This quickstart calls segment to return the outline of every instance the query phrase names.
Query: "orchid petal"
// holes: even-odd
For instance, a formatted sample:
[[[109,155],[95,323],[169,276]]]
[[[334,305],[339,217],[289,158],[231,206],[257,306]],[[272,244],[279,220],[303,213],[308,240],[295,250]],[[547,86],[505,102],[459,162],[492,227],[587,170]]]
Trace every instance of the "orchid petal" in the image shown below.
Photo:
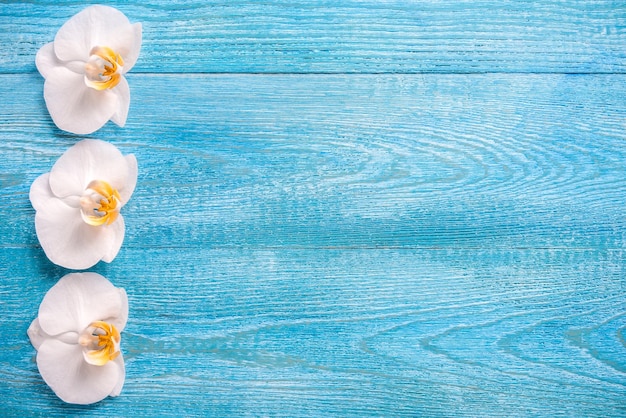
[[[27,331],[27,335],[28,335],[32,345],[38,350],[42,343],[46,340],[52,338],[59,340],[68,344],[75,344],[78,338],[79,334],[75,331],[69,331],[59,334],[52,336],[47,333],[42,329],[38,318],[36,318],[29,327]],[[127,309],[127,299],[126,302],[126,311]]]
[[[103,255],[112,253],[112,247],[119,245],[118,228],[108,228],[113,225],[101,226],[93,226],[86,223],[82,220],[79,208],[74,208],[57,199],[51,199],[44,209],[36,211],[35,222],[36,232],[41,245],[48,258],[55,264],[72,269],[85,269],[91,267],[101,260]]]
[[[46,79],[51,69],[62,66],[64,64],[60,61],[59,61],[54,51],[54,43],[48,43],[39,49],[36,55],[36,66],[41,75]]]
[[[27,336],[28,334],[31,343],[37,351],[41,345],[44,341],[50,337],[41,327],[39,323],[39,319],[37,318],[33,320],[27,331]]]
[[[40,48],[36,55],[36,66],[41,75],[45,78],[47,78],[51,71],[56,68],[63,67],[77,74],[84,74],[85,70],[85,62],[74,61],[64,62],[58,59],[54,50],[54,43],[49,43]]]
[[[80,333],[94,321],[98,320],[111,323],[120,331],[124,329],[128,316],[128,303],[126,293],[123,289],[117,288],[105,278],[96,273],[86,272],[82,273],[71,273],[65,276],[54,286],[46,294],[39,308],[39,325],[43,331],[50,335],[56,335],[70,331]]]
[[[128,51],[124,53],[118,52],[123,55],[124,61],[124,73],[130,71],[134,66],[139,56],[140,51],[142,42],[142,27],[141,23],[136,23],[132,25],[132,34],[128,34],[128,39],[132,39],[132,41],[127,41],[128,45],[126,48],[118,47],[118,51]]]
[[[116,112],[112,115],[111,120],[120,127],[124,127],[126,122],[129,110],[130,104],[130,89],[127,80],[123,77],[121,77],[117,86],[110,91],[117,96],[118,102]]]
[[[122,353],[120,353],[118,357],[111,362],[118,366],[119,370],[119,378],[117,383],[109,395],[113,397],[119,396],[123,387],[125,380],[125,365]]]
[[[130,154],[125,156],[128,171],[126,179],[124,186],[119,188],[118,191],[120,195],[120,200],[122,205],[125,205],[130,199],[135,189],[137,181],[138,175],[138,164],[136,158],[133,154]]]
[[[115,318],[112,318],[108,321],[112,324],[121,332],[126,326],[128,320],[129,314],[129,306],[128,297],[126,292],[124,288],[116,288],[119,294],[121,305],[120,310]],[[121,353],[120,356],[121,359]]]
[[[44,98],[49,112],[54,122],[60,129],[77,134],[89,134],[102,127],[117,110],[118,102],[118,96],[109,90],[98,91],[87,86],[84,81],[84,75],[76,73],[64,67],[56,67],[47,70],[47,75],[44,87]]]
[[[125,233],[125,225],[123,217],[119,215],[115,222],[109,225],[105,226],[107,233],[109,237],[108,245],[103,254],[101,260],[108,263],[112,261],[116,257],[120,250],[124,239]]]
[[[56,199],[56,196],[52,192],[50,188],[49,179],[50,174],[46,173],[41,175],[32,183],[29,194],[29,198],[34,209],[36,210],[40,210],[44,209],[50,199]]]
[[[91,365],[84,361],[81,346],[77,344],[69,344],[53,339],[47,339],[39,348],[37,356],[37,365],[43,379],[59,398],[68,403],[81,404],[90,404],[100,401],[116,390],[119,385],[121,371],[119,365],[113,362],[98,366]]]
[[[77,143],[63,154],[54,165],[50,173],[50,188],[57,197],[80,196],[92,180],[104,180],[120,193],[127,188],[134,187],[135,178],[129,178],[129,162],[116,147],[108,142],[97,140],[84,140]]]
[[[128,19],[120,10],[107,6],[95,5],[86,8],[69,19],[57,32],[54,42],[54,46],[57,57],[64,61],[85,61],[89,58],[91,50],[94,46],[106,46],[112,48],[119,54],[123,56],[135,50],[134,46],[128,47],[129,42],[135,42],[135,31]]]

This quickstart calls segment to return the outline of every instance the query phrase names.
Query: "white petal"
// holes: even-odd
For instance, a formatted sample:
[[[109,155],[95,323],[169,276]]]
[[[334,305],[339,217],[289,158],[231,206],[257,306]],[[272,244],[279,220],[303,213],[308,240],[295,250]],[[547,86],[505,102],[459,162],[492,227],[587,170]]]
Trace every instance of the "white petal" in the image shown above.
[[[47,78],[51,70],[60,67],[64,67],[77,74],[85,74],[85,62],[71,61],[65,62],[58,59],[54,50],[54,43],[49,43],[40,48],[36,55],[36,65],[38,70],[43,77]]]
[[[138,59],[142,42],[142,27],[141,23],[136,23],[131,26],[131,30],[126,36],[128,37],[126,41],[128,45],[116,47],[119,49],[112,48],[117,52],[122,55],[124,62],[124,73],[130,71],[133,67]]]
[[[121,192],[129,182],[129,162],[115,146],[107,142],[99,140],[84,140],[77,143],[69,149],[57,160],[50,173],[50,188],[57,197],[81,196],[88,184],[93,180],[102,180],[107,182],[114,188]]]
[[[98,91],[87,86],[84,81],[84,76],[76,73],[65,67],[55,67],[47,70],[46,80],[44,84],[44,98],[49,112],[54,122],[60,129],[77,134],[89,134],[101,128],[117,110],[118,102],[118,96],[109,90]]]
[[[70,217],[62,217],[50,218],[38,211],[35,218],[36,231],[41,245],[46,255],[53,263],[66,268],[76,270],[82,270],[90,268],[106,257],[108,262],[112,261],[121,246],[124,231],[123,227],[116,226],[118,221],[111,225],[93,226],[86,224],[79,214],[74,214]]]
[[[117,288],[118,293],[120,298],[121,304],[120,310],[115,318],[110,318],[108,322],[112,323],[120,332],[124,329],[126,325],[128,320],[129,310],[128,297],[126,292],[124,288]]]
[[[53,194],[50,188],[49,181],[49,173],[45,173],[37,178],[32,184],[30,189],[29,196],[32,205],[35,210],[43,209],[46,205],[49,199],[57,198]]]
[[[105,278],[96,273],[86,272],[82,273],[70,273],[59,280],[56,285],[51,288],[45,296],[39,308],[39,325],[43,331],[49,335],[57,335],[68,332],[74,332],[78,335],[94,321],[103,321],[111,323],[121,332],[125,326],[128,316],[128,303],[126,294],[124,290],[116,287]]]
[[[116,239],[113,235],[115,229],[110,231],[105,227],[88,225],[83,220],[79,209],[71,207],[59,199],[50,199],[44,208],[36,212],[35,221],[35,226],[38,239],[46,255],[53,263],[66,268],[79,270],[90,268],[102,259]]]
[[[138,173],[138,164],[136,158],[133,154],[125,155],[128,171],[126,179],[124,186],[117,189],[120,194],[121,203],[124,205],[130,200],[131,196],[135,189],[137,181]]]
[[[45,173],[37,178],[31,185],[29,196],[32,205],[35,210],[46,210],[46,207],[50,199],[60,199],[55,195],[54,195],[50,187],[50,173]],[[80,197],[77,190],[76,195],[66,197],[61,199],[64,202],[71,208],[78,208],[80,204]]]
[[[56,335],[52,336],[46,333],[41,327],[39,322],[39,318],[36,318],[31,324],[27,331],[27,333],[32,344],[37,351],[44,341],[52,338],[70,344],[75,344],[79,337],[79,333],[75,331],[68,331],[61,334]],[[127,309],[127,299],[126,304],[122,309]]]
[[[58,58],[64,61],[71,61],[76,60],[85,62],[89,58],[91,50],[94,46],[106,46],[112,48],[125,59],[124,55],[134,50],[135,37],[133,28],[129,21],[124,14],[115,8],[99,5],[88,7],[72,17],[60,28],[56,35],[54,42],[55,51]]]
[[[46,78],[50,70],[63,65],[58,59],[55,54],[54,49],[54,43],[48,43],[39,49],[36,55],[36,66],[41,75]]]
[[[69,344],[53,339],[48,339],[40,346],[37,356],[37,363],[41,376],[54,392],[65,402],[79,404],[90,404],[102,400],[117,389],[119,385],[121,371],[119,365],[114,362],[109,362],[101,367],[88,364],[84,360],[81,346],[77,344]]]
[[[27,330],[27,334],[32,344],[37,351],[45,339],[46,340],[51,337],[41,329],[38,318],[36,318],[31,324]]]
[[[122,127],[125,125],[128,114],[130,103],[130,90],[127,81],[124,77],[120,77],[120,83],[114,88],[110,91],[117,95],[118,101],[116,112],[112,115],[111,120],[119,126]]]
[[[118,366],[119,370],[119,375],[118,382],[109,395],[113,397],[119,396],[123,387],[125,380],[125,366],[122,354],[120,354],[113,362]]]
[[[100,226],[99,228],[106,228],[106,233],[109,238],[107,248],[103,248],[104,252],[102,255],[101,260],[108,263],[112,261],[118,254],[123,242],[125,234],[125,223],[122,215],[120,214],[113,224]]]

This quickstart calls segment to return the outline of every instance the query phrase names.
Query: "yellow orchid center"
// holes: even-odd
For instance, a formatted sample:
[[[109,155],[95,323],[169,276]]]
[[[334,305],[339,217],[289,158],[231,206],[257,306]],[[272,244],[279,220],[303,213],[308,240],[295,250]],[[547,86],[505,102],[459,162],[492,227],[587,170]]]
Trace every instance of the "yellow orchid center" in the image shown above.
[[[120,207],[120,197],[119,193],[116,189],[112,188],[110,184],[101,180],[93,180],[86,188],[80,200],[81,214],[84,221],[88,224],[93,226],[108,225],[114,222],[118,218]]]
[[[108,47],[95,46],[90,52],[90,56],[85,65],[85,82],[88,86],[97,90],[101,90],[110,89],[114,87],[119,83],[123,69],[124,63],[120,55]]]
[[[114,325],[103,321],[95,321],[90,324],[81,334],[79,338],[79,343],[83,348],[83,356],[88,363],[94,365],[101,366],[118,357],[120,353],[120,347],[121,337],[119,332]]]

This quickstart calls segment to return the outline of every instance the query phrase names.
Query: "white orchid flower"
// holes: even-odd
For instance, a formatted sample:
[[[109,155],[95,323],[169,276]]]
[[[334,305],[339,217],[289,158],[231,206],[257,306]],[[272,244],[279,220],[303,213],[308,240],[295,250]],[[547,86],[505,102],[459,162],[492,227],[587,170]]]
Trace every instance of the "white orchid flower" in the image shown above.
[[[70,273],[61,279],[46,294],[40,306],[38,316],[32,323],[27,332],[31,342],[37,351],[37,366],[43,379],[59,398],[68,403],[89,404],[97,402],[108,396],[116,396],[120,394],[125,378],[125,368],[120,349],[121,338],[120,333],[125,327],[128,317],[128,299],[124,289],[114,287],[107,279],[96,273]]]
[[[54,122],[60,129],[78,134],[87,134],[99,130],[109,119],[123,127],[127,118],[130,101],[130,92],[128,84],[124,76],[135,64],[139,54],[142,38],[142,28],[140,23],[131,24],[125,15],[117,9],[106,6],[96,5],[88,7],[71,18],[59,29],[53,42],[43,46],[36,55],[36,66],[45,79],[44,96],[47,107]]]
[[[63,267],[79,270],[89,268],[101,260],[107,262],[112,261],[120,250],[125,235],[125,225],[120,210],[130,198],[135,188],[137,179],[137,161],[133,154],[125,156],[112,144],[99,140],[88,139],[78,142],[64,153],[56,162],[49,173],[43,174],[34,181],[30,190],[30,200],[36,212],[35,227],[39,241],[47,257],[54,263]]]

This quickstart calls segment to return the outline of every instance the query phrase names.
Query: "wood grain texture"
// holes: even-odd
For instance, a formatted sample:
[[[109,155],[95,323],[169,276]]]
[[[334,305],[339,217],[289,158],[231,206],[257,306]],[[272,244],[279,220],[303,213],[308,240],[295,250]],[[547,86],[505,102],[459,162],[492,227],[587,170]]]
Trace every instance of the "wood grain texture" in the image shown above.
[[[127,227],[123,248],[114,262],[92,268],[128,291],[131,313],[122,343],[128,375],[122,395],[84,408],[60,402],[40,378],[26,331],[45,293],[68,271],[51,265],[38,245],[28,193],[31,182],[81,137],[61,132],[53,126],[42,98],[43,81],[34,68],[34,54],[84,2],[67,1],[0,2],[0,336],[0,416],[16,416],[535,416],[626,417],[626,75],[624,71],[626,7],[619,1],[504,1],[188,2],[153,0],[111,3],[144,25],[144,45],[139,63],[128,78],[133,98],[126,128],[110,124],[88,137],[107,140],[139,159],[138,189],[123,211]]]
[[[110,141],[137,156],[141,169],[134,204],[125,209],[132,222],[126,245],[135,246],[183,246],[326,247],[600,248],[621,249],[625,246],[623,206],[626,201],[626,137],[624,130],[626,79],[623,75],[589,76],[546,75],[374,76],[335,75],[319,76],[207,76],[137,75],[130,78],[134,97],[128,124],[123,130],[111,124],[92,136]],[[44,107],[16,101],[0,118],[15,121],[1,133],[8,191],[22,194],[19,217],[4,224],[5,245],[37,244],[30,223],[33,212],[25,198],[28,186],[39,173],[45,172],[76,138],[54,129]],[[37,75],[2,76],[0,94],[7,97],[14,85],[23,85],[29,97],[39,96],[42,82]],[[25,117],[23,128],[16,122]]]
[[[623,279],[624,251],[516,250],[228,249],[152,249],[126,248],[112,265],[99,265],[97,269],[128,290],[132,312],[123,337],[128,378],[122,396],[90,407],[69,407],[57,400],[38,377],[31,347],[25,341],[25,328],[38,304],[35,298],[16,298],[17,293],[42,295],[58,278],[41,252],[33,249],[3,250],[3,268],[12,278],[1,283],[5,309],[0,393],[4,409],[18,415],[37,411],[48,416],[80,412],[87,415],[179,416],[270,415],[303,416],[347,415],[512,416],[545,415],[590,416],[619,416],[624,414],[624,332],[626,325]]]
[[[152,0],[139,2],[115,1],[106,3],[123,10],[132,21],[143,22],[145,45],[134,72],[295,73],[416,73],[535,72],[602,73],[624,72],[626,65],[624,46],[626,42],[626,6],[622,0],[518,1],[487,0],[455,1],[352,0],[344,1],[161,1]],[[11,47],[0,50],[0,72],[29,72],[34,70],[33,57],[39,47],[52,40],[59,27],[71,16],[92,2],[56,1],[0,3],[0,44]]]
[[[78,139],[53,128],[43,106],[16,100],[2,111],[0,132],[3,160],[2,205],[2,299],[5,312],[1,375],[4,409],[16,415],[27,412],[154,415],[199,415],[543,415],[618,416],[624,414],[625,376],[624,204],[626,200],[626,156],[623,99],[626,88],[625,76],[501,75],[412,76],[136,75],[129,78],[135,98],[127,128],[109,125],[91,137],[108,139],[140,160],[139,188],[124,213],[128,227],[125,245],[115,262],[95,269],[129,291],[132,311],[124,342],[129,375],[123,396],[85,409],[63,406],[39,379],[25,331],[43,294],[66,271],[51,266],[37,245],[27,193],[31,181]],[[42,81],[33,74],[1,76],[0,96],[9,97],[13,85],[24,85],[24,95],[37,96]]]

